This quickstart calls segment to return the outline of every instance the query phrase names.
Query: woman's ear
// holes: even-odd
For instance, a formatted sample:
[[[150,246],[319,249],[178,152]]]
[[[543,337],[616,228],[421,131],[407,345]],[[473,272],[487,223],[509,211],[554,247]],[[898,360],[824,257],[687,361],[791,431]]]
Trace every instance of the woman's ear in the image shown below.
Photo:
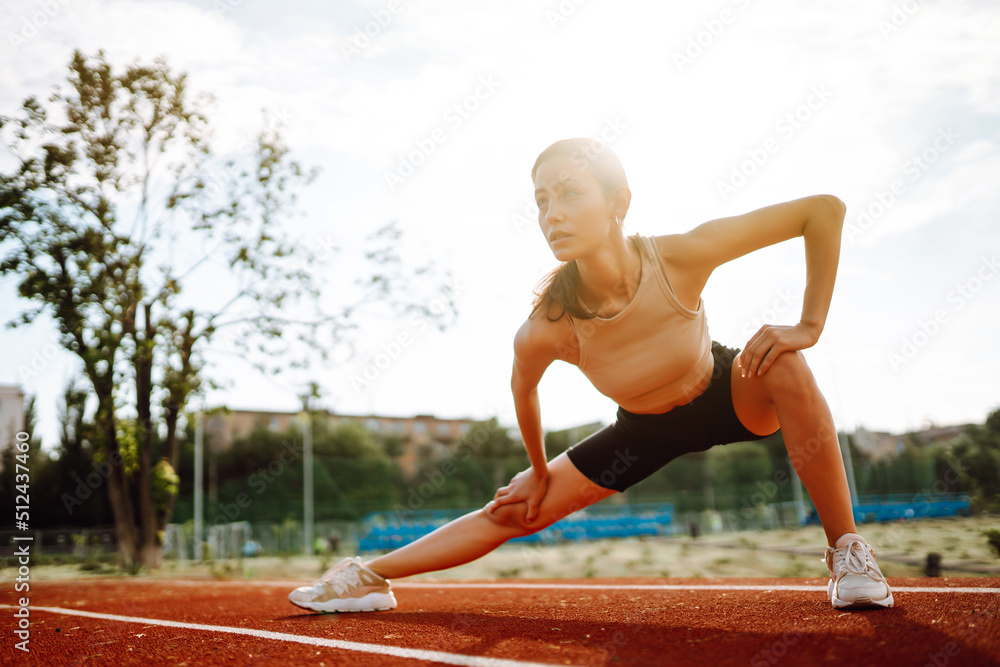
[[[631,192],[628,186],[622,185],[615,192],[611,198],[611,204],[613,213],[623,221],[630,206],[631,198]]]

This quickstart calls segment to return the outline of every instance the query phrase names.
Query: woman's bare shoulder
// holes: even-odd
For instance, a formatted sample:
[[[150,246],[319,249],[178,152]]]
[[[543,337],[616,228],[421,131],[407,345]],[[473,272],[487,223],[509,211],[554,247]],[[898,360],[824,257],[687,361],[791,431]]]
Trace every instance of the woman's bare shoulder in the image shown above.
[[[685,234],[674,233],[676,234],[657,235],[652,237],[656,248],[661,258],[665,261],[670,261],[682,254],[685,240]]]
[[[668,234],[654,237],[654,241],[669,282],[677,297],[683,305],[692,310],[697,310],[700,298],[711,272],[688,261],[690,238],[689,234]]]
[[[514,338],[515,355],[520,359],[548,362],[558,359],[576,364],[579,358],[579,347],[568,314],[555,319],[558,314],[558,306],[553,305],[548,308],[537,308],[520,326]]]

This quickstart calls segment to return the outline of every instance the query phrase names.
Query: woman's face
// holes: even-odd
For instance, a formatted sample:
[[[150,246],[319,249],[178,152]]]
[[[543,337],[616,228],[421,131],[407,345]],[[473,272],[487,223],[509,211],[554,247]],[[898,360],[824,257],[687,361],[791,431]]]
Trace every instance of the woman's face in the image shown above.
[[[535,199],[539,209],[539,226],[555,257],[564,262],[589,254],[606,242],[612,229],[616,226],[615,214],[603,188],[582,160],[574,160],[569,157],[552,157],[539,164],[535,177]]]

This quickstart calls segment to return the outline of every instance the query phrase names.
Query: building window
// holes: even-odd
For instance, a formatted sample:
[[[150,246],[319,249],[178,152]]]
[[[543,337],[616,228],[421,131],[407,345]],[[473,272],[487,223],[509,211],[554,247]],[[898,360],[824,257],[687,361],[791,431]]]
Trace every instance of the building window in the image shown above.
[[[370,418],[366,420],[365,426],[368,430],[372,432],[376,432],[380,431],[380,423],[378,419]]]
[[[279,431],[279,421],[277,415],[271,415],[269,419],[269,423],[268,425],[270,430],[275,431]]]
[[[437,433],[439,436],[448,437],[451,433],[451,424],[444,422],[442,422],[437,424]]]
[[[419,433],[427,433],[427,423],[420,421],[414,423],[414,432]]]

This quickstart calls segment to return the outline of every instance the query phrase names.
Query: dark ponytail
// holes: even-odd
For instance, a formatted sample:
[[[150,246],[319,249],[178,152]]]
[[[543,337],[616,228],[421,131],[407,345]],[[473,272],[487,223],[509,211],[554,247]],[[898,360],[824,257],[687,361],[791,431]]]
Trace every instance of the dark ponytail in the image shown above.
[[[538,169],[545,160],[556,157],[569,157],[576,166],[591,170],[595,178],[610,198],[622,186],[627,186],[627,180],[620,160],[603,141],[586,138],[572,138],[558,141],[546,148],[537,158],[531,171],[532,182]],[[541,310],[545,311],[548,320],[557,321],[567,314],[575,319],[593,319],[597,313],[587,309],[581,301],[577,292],[580,275],[575,259],[560,265],[545,277],[536,289],[532,315]],[[558,314],[553,318],[552,307],[558,304]]]
[[[542,309],[546,310],[546,317],[551,321],[557,321],[565,314],[577,319],[590,319],[596,317],[596,313],[586,310],[577,293],[577,286],[579,282],[579,270],[575,259],[560,265],[544,278],[535,292],[532,314]],[[559,305],[559,311],[558,316],[552,318],[551,307],[554,303]]]

